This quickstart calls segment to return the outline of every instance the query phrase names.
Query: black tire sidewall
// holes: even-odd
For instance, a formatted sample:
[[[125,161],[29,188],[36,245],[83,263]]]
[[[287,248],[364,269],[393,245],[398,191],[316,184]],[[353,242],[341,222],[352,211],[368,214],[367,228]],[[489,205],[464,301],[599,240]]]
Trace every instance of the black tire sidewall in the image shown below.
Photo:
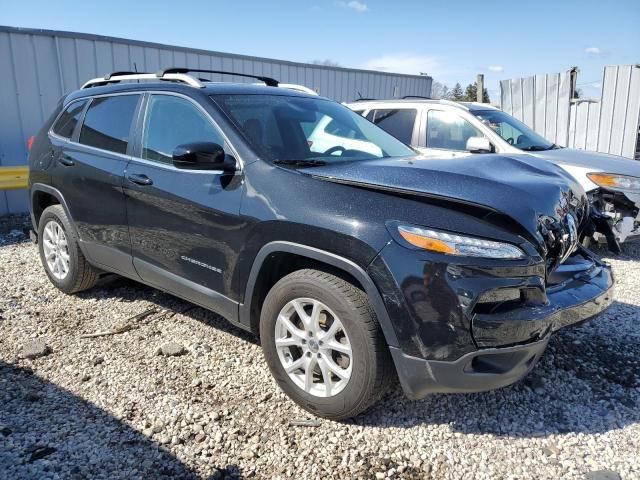
[[[49,279],[56,287],[64,292],[69,293],[73,292],[79,275],[79,249],[74,229],[61,206],[58,205],[46,208],[40,218],[38,227],[39,251],[43,267]],[[67,239],[68,250],[70,258],[69,267],[69,271],[66,277],[61,280],[56,278],[49,270],[45,257],[43,245],[43,235],[45,226],[52,220],[57,222],[62,228]]]
[[[290,279],[284,278],[268,294],[262,308],[260,327],[260,337],[265,357],[273,376],[283,391],[302,407],[316,415],[332,418],[342,418],[361,403],[364,396],[372,396],[371,387],[375,374],[372,370],[375,366],[376,358],[370,347],[366,331],[356,308],[329,283],[315,280]],[[350,380],[341,392],[331,397],[316,397],[305,392],[290,379],[279,359],[275,345],[275,326],[278,314],[287,303],[296,298],[313,298],[323,303],[338,316],[345,329],[352,348],[352,371]]]

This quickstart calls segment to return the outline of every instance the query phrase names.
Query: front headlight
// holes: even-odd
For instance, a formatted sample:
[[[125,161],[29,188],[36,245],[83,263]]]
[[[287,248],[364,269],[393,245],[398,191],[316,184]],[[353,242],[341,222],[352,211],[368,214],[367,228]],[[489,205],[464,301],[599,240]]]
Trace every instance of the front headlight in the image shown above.
[[[637,177],[607,173],[593,172],[595,173],[588,173],[587,176],[592,182],[601,187],[618,190],[636,192],[640,193],[640,177]]]
[[[502,259],[517,259],[525,256],[524,252],[517,247],[510,244],[450,233],[412,226],[397,225],[398,232],[403,239],[412,245],[421,249],[452,255]]]

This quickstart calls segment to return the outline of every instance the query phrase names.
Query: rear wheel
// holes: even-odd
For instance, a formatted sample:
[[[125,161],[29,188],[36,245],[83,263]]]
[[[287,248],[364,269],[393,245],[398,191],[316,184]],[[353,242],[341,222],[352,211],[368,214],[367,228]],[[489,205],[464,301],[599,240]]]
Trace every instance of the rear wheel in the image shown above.
[[[88,263],[79,247],[75,232],[64,210],[61,205],[53,205],[45,209],[40,218],[38,232],[41,261],[50,280],[57,288],[66,293],[70,294],[90,288],[95,284],[98,278],[98,271]]]
[[[326,272],[307,269],[294,272],[280,280],[268,294],[263,305],[260,328],[262,346],[271,371],[281,388],[299,405],[317,415],[333,419],[341,419],[355,416],[376,402],[386,391],[393,377],[392,361],[375,315],[369,304],[365,293],[350,283]]]

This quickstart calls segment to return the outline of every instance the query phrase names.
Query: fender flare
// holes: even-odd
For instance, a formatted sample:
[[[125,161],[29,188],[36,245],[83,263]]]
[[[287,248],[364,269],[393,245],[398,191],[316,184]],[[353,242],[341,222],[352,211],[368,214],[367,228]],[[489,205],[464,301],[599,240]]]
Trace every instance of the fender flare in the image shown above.
[[[326,251],[300,244],[284,241],[274,241],[262,246],[255,258],[248,279],[244,298],[246,302],[239,304],[239,319],[246,329],[251,330],[251,301],[257,279],[263,264],[267,257],[274,253],[290,253],[328,264],[353,276],[363,287],[374,310],[388,345],[393,346],[399,346],[398,339],[380,294],[376,286],[364,269],[352,261],[343,257]]]
[[[78,236],[78,231],[65,199],[60,191],[52,186],[40,183],[35,183],[31,186],[29,195],[30,199],[30,213],[33,226],[37,233],[38,227],[35,217],[34,206],[34,197],[36,192],[43,192],[51,195],[55,197],[64,210],[71,224],[75,230],[76,236]]]

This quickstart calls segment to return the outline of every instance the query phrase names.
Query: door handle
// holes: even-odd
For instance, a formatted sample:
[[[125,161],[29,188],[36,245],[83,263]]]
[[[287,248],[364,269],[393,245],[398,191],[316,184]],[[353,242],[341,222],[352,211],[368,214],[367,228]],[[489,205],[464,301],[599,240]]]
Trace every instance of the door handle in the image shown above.
[[[59,163],[65,166],[71,166],[75,165],[75,163],[72,158],[66,155],[63,155],[58,158]]]
[[[153,181],[147,176],[143,174],[128,174],[127,179],[133,183],[144,186],[152,185]]]

